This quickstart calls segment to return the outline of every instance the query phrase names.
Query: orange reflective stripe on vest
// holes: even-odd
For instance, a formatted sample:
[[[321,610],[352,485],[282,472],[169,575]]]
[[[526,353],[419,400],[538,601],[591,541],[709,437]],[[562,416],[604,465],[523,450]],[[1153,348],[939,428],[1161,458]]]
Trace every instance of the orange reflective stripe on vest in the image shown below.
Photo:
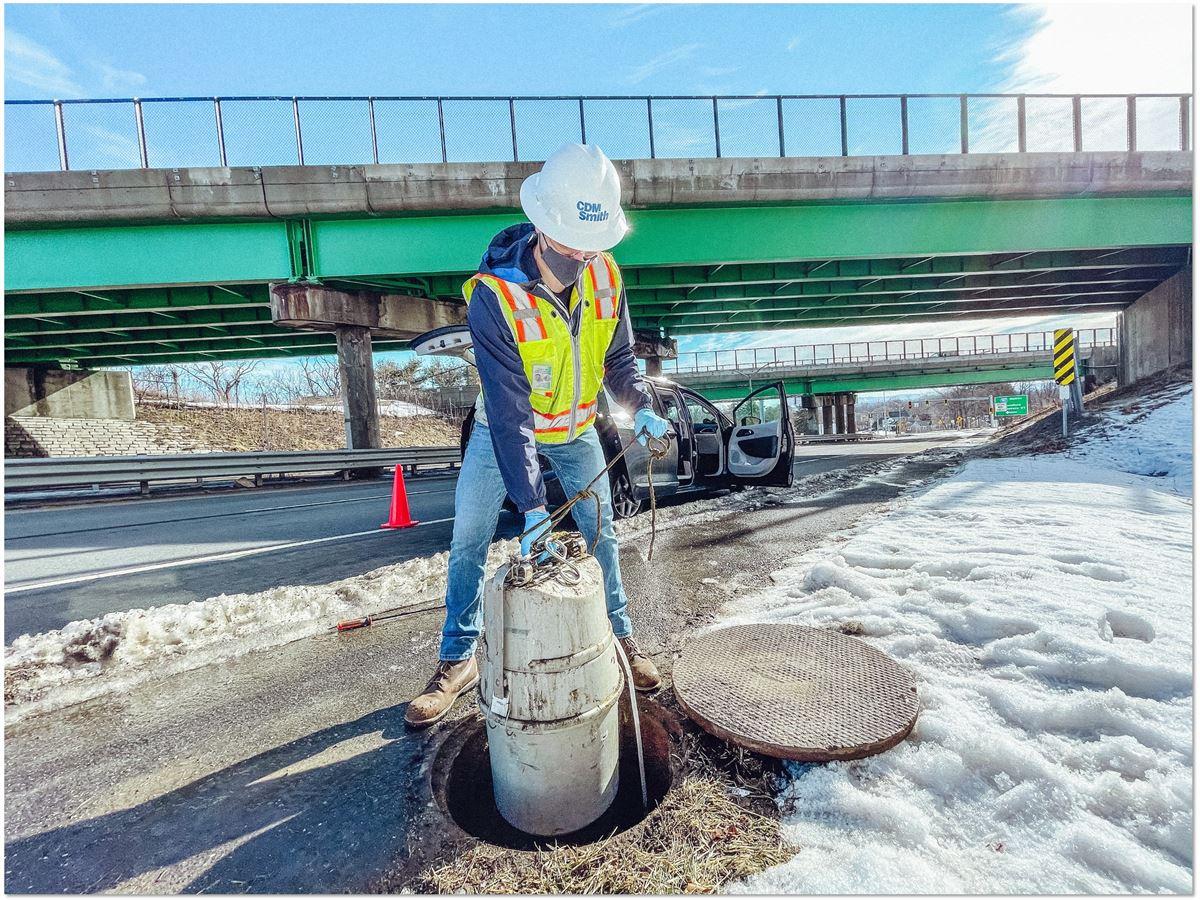
[[[552,415],[544,415],[534,410],[534,434],[547,435],[566,432],[569,428],[570,410]],[[594,400],[587,403],[580,404],[576,418],[576,425],[577,429],[591,422],[595,417],[597,409],[597,404]]]
[[[600,319],[612,319],[618,315],[619,293],[618,278],[611,263],[607,257],[602,255],[603,266],[593,266],[588,268],[588,274],[592,281],[593,292],[596,299],[596,316]]]
[[[547,334],[540,312],[534,299],[524,291],[515,288],[503,280],[495,278],[495,283],[499,288],[512,313],[516,324],[517,338],[519,342],[545,339]]]

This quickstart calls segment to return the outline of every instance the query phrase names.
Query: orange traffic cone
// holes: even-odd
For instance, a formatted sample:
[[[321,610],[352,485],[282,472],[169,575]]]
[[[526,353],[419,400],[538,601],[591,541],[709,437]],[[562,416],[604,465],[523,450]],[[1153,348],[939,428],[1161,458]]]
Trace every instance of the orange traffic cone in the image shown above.
[[[419,523],[411,519],[402,469],[402,465],[396,465],[394,471],[394,481],[388,521],[379,526],[384,529],[395,529],[411,527]]]

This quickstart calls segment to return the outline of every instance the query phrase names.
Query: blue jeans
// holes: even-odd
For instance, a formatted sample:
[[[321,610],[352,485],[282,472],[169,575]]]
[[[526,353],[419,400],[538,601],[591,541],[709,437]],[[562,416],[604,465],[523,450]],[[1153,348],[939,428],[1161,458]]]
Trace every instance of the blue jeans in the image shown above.
[[[481,629],[481,606],[487,551],[497,526],[499,514],[506,492],[488,428],[477,423],[470,437],[456,487],[455,516],[450,553],[446,602],[447,612],[440,649],[440,659],[455,661],[468,659],[474,652]],[[594,552],[603,572],[608,616],[616,637],[628,637],[633,629],[626,611],[628,601],[621,582],[617,544],[612,517],[610,487],[607,476],[591,488],[600,498],[601,512],[600,535]],[[568,444],[540,444],[538,450],[549,460],[568,497],[581,489],[607,464],[594,426]],[[588,497],[571,508],[577,524],[589,547],[596,536],[596,501]]]

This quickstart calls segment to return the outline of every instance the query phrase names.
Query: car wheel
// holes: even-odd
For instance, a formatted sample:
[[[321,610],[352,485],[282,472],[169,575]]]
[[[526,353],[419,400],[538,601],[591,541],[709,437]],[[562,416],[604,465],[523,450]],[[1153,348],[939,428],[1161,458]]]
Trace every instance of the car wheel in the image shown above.
[[[638,514],[642,507],[642,502],[635,497],[629,477],[627,472],[622,469],[617,474],[611,485],[613,514],[616,519],[628,518]]]

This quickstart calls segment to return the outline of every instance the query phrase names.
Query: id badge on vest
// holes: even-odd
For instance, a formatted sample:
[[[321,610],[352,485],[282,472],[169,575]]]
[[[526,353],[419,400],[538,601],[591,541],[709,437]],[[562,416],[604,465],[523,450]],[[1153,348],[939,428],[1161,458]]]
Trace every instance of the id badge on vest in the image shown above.
[[[532,389],[540,391],[548,391],[552,390],[552,366],[549,364],[534,364],[532,367]]]

